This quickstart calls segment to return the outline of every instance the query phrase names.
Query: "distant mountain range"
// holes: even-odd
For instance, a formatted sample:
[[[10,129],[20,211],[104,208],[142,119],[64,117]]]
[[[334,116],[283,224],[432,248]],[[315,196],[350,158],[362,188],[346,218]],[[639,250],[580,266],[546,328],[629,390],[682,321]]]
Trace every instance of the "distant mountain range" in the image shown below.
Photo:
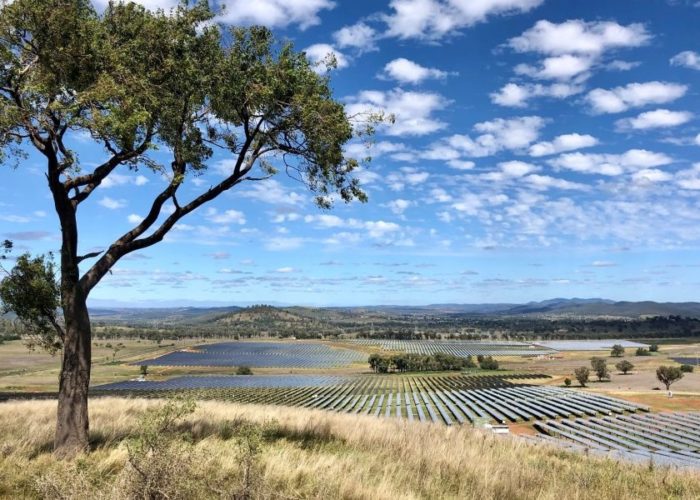
[[[290,314],[308,318],[351,317],[373,315],[404,316],[466,315],[503,317],[508,316],[555,317],[616,317],[637,318],[647,316],[667,316],[700,317],[700,303],[695,302],[672,303],[615,301],[603,299],[557,298],[548,300],[523,304],[498,303],[494,304],[434,304],[422,306],[400,306],[386,305],[351,307],[297,307],[265,306],[265,314]],[[195,323],[227,321],[242,315],[249,315],[250,309],[236,306],[226,307],[170,307],[148,308],[121,307],[111,308],[91,308],[92,321],[106,321],[184,323]]]

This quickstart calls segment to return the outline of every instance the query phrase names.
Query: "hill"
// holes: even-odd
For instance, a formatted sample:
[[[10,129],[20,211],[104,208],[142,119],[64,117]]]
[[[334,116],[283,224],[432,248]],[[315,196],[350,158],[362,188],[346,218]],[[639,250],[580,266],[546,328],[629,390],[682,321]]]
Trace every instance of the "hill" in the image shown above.
[[[91,422],[94,450],[74,463],[57,460],[49,453],[56,405],[51,401],[11,402],[0,404],[0,451],[0,498],[172,498],[342,498],[367,499],[426,498],[500,499],[617,498],[621,499],[700,498],[700,478],[697,473],[621,462],[530,443],[514,436],[498,436],[464,426],[450,427],[291,408],[200,402],[195,413],[178,418],[178,406],[163,407],[163,401],[107,398],[91,401]],[[148,453],[142,451],[144,442],[148,444]]]

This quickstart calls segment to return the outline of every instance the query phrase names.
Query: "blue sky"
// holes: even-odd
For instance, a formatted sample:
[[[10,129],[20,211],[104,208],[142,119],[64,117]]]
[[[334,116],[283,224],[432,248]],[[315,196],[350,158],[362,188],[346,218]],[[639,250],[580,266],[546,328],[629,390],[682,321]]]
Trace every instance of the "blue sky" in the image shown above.
[[[317,61],[333,50],[339,67],[331,72],[334,92],[351,114],[381,109],[394,114],[397,122],[378,130],[369,167],[357,173],[369,195],[369,204],[338,204],[329,212],[315,208],[305,187],[281,174],[268,182],[243,184],[185,219],[162,244],[123,259],[92,293],[92,303],[141,305],[274,303],[328,305],[524,302],[555,297],[600,297],[623,300],[700,301],[700,115],[698,96],[700,89],[700,2],[693,0],[560,1],[550,0],[395,0],[391,1],[269,0],[221,0],[227,7],[219,21],[230,24],[265,24]],[[58,249],[58,225],[38,156],[32,155],[17,168],[0,167],[0,236],[14,239],[19,249],[40,252]],[[96,191],[80,212],[82,251],[101,249],[137,222],[163,181],[146,170],[120,172]],[[193,196],[218,178],[227,158],[215,156],[206,175],[185,185],[184,192]],[[85,168],[97,163],[105,153],[78,135],[72,142]],[[149,7],[170,7],[176,0],[142,0]],[[367,155],[362,143],[348,146],[348,154]]]

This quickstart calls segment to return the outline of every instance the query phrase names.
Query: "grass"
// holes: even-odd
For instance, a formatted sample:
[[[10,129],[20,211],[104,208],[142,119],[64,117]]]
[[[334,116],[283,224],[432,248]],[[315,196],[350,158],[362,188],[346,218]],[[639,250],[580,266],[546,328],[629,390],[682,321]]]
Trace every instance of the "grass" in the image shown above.
[[[244,479],[257,479],[249,493],[252,498],[289,498],[408,499],[427,498],[503,499],[614,498],[619,499],[700,498],[700,478],[697,473],[638,465],[572,453],[541,445],[534,445],[514,437],[501,437],[466,427],[448,427],[287,408],[200,401],[196,411],[177,425],[183,437],[178,447],[170,448],[166,468],[172,471],[180,489],[168,492],[170,498],[184,498],[196,491],[197,498],[239,497]],[[58,461],[50,454],[56,402],[46,401],[7,402],[0,405],[0,498],[127,498],[136,474],[130,464],[130,441],[139,431],[143,412],[164,402],[135,399],[104,398],[90,402],[93,452],[72,463]],[[261,445],[241,446],[236,434],[253,424],[265,429]]]

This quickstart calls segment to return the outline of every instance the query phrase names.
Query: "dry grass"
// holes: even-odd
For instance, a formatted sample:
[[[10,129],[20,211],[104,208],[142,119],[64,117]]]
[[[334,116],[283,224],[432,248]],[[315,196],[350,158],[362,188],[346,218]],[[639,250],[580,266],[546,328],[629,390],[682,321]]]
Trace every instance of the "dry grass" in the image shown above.
[[[649,498],[700,498],[700,477],[693,473],[623,463],[566,452],[545,446],[537,446],[509,437],[499,437],[467,428],[392,421],[278,407],[247,406],[205,401],[180,426],[190,437],[182,497],[231,498],[241,483],[241,455],[232,438],[240,422],[271,422],[257,461],[260,486],[252,497],[267,498],[370,498],[374,499],[421,498],[525,499],[596,498],[634,499]],[[99,399],[91,403],[94,452],[72,464],[56,461],[50,453],[55,403],[48,401],[9,402],[0,405],[0,498],[127,498],[129,472],[126,438],[134,434],[140,415],[159,401],[116,399]]]

